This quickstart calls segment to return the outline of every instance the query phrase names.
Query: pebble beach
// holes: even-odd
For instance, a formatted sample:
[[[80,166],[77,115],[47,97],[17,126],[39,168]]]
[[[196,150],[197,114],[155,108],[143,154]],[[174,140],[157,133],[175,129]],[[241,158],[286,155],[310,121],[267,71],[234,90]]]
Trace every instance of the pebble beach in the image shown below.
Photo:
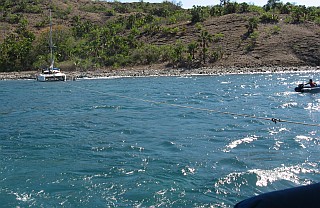
[[[149,66],[151,67],[135,68],[109,69],[102,69],[83,71],[63,71],[67,76],[67,80],[73,80],[81,78],[101,78],[124,77],[135,77],[158,76],[177,76],[200,75],[212,75],[235,74],[262,73],[276,73],[295,72],[300,71],[304,72],[313,71],[320,71],[320,66],[314,67],[309,66],[297,67],[259,67],[255,68],[251,67],[250,68],[242,67],[204,67],[195,69],[171,68],[163,68],[153,67]],[[22,72],[0,72],[0,80],[9,80],[32,79],[36,79],[36,75],[40,72],[38,71],[24,71]]]

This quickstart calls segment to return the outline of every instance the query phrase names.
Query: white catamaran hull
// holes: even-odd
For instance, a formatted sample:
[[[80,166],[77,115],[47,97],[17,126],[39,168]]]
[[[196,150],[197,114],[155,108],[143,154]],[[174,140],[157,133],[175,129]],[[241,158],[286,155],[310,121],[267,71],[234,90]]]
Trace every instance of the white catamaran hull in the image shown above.
[[[60,73],[48,74],[44,74],[42,73],[37,76],[37,80],[42,82],[53,81],[66,81],[66,75],[64,73],[58,72]]]

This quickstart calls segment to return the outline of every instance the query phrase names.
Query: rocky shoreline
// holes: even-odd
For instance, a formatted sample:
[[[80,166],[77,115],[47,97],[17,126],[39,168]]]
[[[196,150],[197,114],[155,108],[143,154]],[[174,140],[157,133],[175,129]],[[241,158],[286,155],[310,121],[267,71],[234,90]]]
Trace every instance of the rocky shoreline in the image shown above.
[[[67,80],[73,80],[81,78],[92,78],[133,77],[161,76],[177,76],[200,75],[212,75],[235,74],[260,73],[278,73],[285,72],[308,71],[320,71],[320,67],[313,67],[309,66],[299,67],[260,67],[256,68],[236,67],[230,67],[226,68],[222,67],[205,67],[194,69],[186,69],[164,68],[153,67],[138,68],[109,69],[94,70],[88,71],[68,71],[64,72],[67,76]],[[11,80],[32,79],[36,79],[37,71],[24,71],[22,72],[0,72],[0,80]]]

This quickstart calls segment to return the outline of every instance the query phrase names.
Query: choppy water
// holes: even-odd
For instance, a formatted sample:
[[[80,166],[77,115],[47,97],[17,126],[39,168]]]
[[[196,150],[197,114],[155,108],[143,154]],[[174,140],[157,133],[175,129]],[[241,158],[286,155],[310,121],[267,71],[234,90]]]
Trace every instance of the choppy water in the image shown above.
[[[254,195],[270,191],[308,184],[320,181],[319,161],[320,139],[319,127],[308,126],[283,122],[275,124],[271,121],[215,112],[217,111],[309,123],[320,123],[320,94],[302,94],[293,92],[293,88],[299,83],[312,78],[316,81],[320,74],[312,73],[293,73],[289,74],[264,74],[211,76],[128,78],[92,80],[80,80],[72,82],[40,83],[32,80],[8,81],[0,81],[0,207],[231,207],[238,202]]]

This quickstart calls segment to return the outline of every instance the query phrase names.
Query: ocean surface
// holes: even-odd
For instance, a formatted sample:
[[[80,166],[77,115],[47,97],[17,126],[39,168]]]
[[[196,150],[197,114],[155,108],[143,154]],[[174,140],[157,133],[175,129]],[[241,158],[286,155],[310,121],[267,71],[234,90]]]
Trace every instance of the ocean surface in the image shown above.
[[[320,124],[320,94],[298,93],[294,92],[294,87],[310,78],[320,81],[320,74],[312,72],[296,72],[294,73],[226,75],[216,76],[154,77],[133,78],[85,79],[75,81],[43,83],[32,80],[0,81],[0,207],[233,207],[237,202],[262,193],[319,182],[320,178],[319,162],[320,150],[320,127],[307,124]],[[285,122],[271,122],[272,117]]]

